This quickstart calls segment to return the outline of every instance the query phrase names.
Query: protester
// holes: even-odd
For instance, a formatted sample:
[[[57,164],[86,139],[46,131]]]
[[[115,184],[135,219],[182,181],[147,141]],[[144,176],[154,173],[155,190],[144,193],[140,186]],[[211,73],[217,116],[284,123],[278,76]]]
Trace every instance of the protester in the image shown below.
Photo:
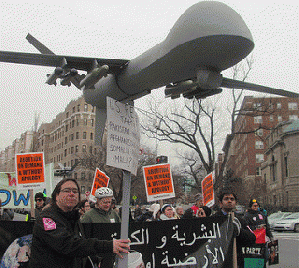
[[[197,210],[196,217],[208,217],[210,216],[212,211],[209,207],[205,206],[204,206],[202,207],[201,207]]]
[[[193,206],[191,208],[193,209],[194,213],[194,215],[196,215],[199,208],[201,208],[203,205],[203,198],[201,193],[199,193],[195,195],[195,202]]]
[[[175,208],[176,214],[178,219],[181,219],[183,217],[184,213],[184,208],[182,206],[178,206]]]
[[[117,253],[121,258],[121,253],[128,253],[129,247],[128,243],[131,242],[127,239],[123,239],[107,241],[94,238],[85,239],[82,226],[79,221],[79,212],[76,208],[80,200],[79,186],[76,180],[69,178],[65,178],[58,183],[53,191],[51,204],[43,209],[40,215],[36,220],[33,230],[33,237],[29,267],[34,268],[42,267],[45,268],[77,268],[82,267],[83,258],[101,253]]]
[[[14,217],[14,211],[11,209],[6,208],[2,208],[2,201],[0,198],[0,220],[7,221],[12,221]]]
[[[86,199],[82,200],[81,200],[78,205],[78,209],[81,217],[83,217],[83,216],[85,213],[86,212],[91,209],[90,206],[90,204],[88,200]]]
[[[182,215],[182,219],[191,219],[196,218],[196,215],[195,217],[194,212],[192,208],[187,208],[189,209],[186,209],[183,216]]]
[[[164,204],[161,209],[160,221],[161,220],[171,220],[175,219],[174,214],[174,212],[173,207],[169,204]]]
[[[136,222],[152,221],[156,221],[160,219],[157,216],[157,215],[160,209],[160,205],[158,204],[152,204],[149,209],[144,212],[144,213],[135,219]]]
[[[29,211],[26,217],[26,221],[35,221],[35,220],[40,214],[42,210],[46,205],[46,199],[45,195],[41,192],[39,192],[35,194],[35,214],[33,218]]]
[[[243,218],[252,231],[254,231],[257,229],[262,229],[260,228],[266,229],[266,235],[270,238],[268,239],[273,240],[273,236],[266,216],[259,210],[260,206],[256,199],[251,199],[247,210]]]
[[[135,220],[140,216],[142,215],[142,210],[138,204],[137,204],[134,211],[134,218]]]
[[[119,214],[114,210],[111,207],[113,196],[113,192],[110,188],[106,187],[100,187],[102,188],[98,188],[95,192],[96,202],[95,208],[93,208],[86,212],[83,216],[81,220],[82,223],[117,223],[121,222]]]
[[[239,267],[243,267],[242,264],[243,266],[241,255],[241,247],[243,246],[254,245],[256,238],[255,236],[246,225],[245,221],[240,217],[236,214],[233,218],[234,230],[234,235],[236,236],[237,250],[238,254],[237,255],[237,259]],[[225,189],[220,192],[219,197],[218,196],[219,202],[220,210],[211,216],[223,216],[228,217],[229,213],[234,213],[236,207],[237,201],[237,197],[235,193],[230,189]]]

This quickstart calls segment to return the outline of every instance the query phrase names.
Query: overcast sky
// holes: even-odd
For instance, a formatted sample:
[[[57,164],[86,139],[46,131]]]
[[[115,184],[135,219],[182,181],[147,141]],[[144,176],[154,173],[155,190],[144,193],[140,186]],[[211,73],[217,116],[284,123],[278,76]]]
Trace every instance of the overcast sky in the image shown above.
[[[55,53],[61,55],[81,56],[101,58],[111,58],[132,59],[164,40],[172,26],[183,12],[198,1],[190,0],[181,1],[155,0],[143,2],[139,0],[116,1],[112,0],[108,1],[89,0],[81,1],[34,1],[28,0],[25,5],[18,0],[1,1],[1,29],[0,50],[38,53],[36,49],[25,40],[26,35],[30,33]],[[299,6],[297,2],[292,0],[274,1],[237,1],[229,0],[224,2],[240,14],[251,31],[255,42],[255,47],[253,51],[254,67],[247,81],[272,87],[298,92],[298,73],[299,33],[298,29],[299,13]],[[79,97],[83,93],[75,87],[50,86],[45,84],[46,74],[52,73],[54,68],[35,66],[0,63],[0,69],[1,77],[0,81],[1,105],[0,132],[0,149],[7,147],[24,132],[31,129],[33,125],[35,112],[40,112],[41,122],[51,122],[59,112],[63,111],[70,101]],[[139,99],[137,106],[143,101]],[[156,89],[157,92],[164,89]]]

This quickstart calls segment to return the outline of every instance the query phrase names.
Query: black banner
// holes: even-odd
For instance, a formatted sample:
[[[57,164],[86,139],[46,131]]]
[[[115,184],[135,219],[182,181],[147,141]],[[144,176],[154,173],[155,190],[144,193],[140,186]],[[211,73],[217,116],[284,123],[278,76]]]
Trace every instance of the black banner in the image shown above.
[[[129,230],[131,245],[131,250],[141,253],[145,268],[172,267],[223,267],[227,268],[232,267],[232,247],[233,227],[231,222],[223,217],[207,218],[187,219],[152,222],[136,222],[130,223]],[[26,222],[6,222],[2,221],[0,224],[0,258],[4,254],[0,267],[4,268],[8,267],[9,259],[20,258],[20,256],[10,256],[12,253],[7,249],[10,245],[29,248],[31,244],[31,236],[26,236],[32,233],[33,224]],[[120,237],[120,224],[108,224],[84,224],[85,233],[86,237],[94,237],[107,240]],[[14,249],[14,253],[17,254],[25,250]]]

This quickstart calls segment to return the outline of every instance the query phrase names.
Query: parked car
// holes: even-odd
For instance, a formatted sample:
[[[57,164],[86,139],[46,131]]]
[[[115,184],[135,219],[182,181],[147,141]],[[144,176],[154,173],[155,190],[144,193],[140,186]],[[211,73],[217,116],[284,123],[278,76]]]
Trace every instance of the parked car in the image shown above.
[[[299,212],[295,213],[293,213],[285,218],[285,219],[280,220],[277,222],[275,224],[273,228],[274,231],[290,231],[299,232]]]
[[[275,224],[279,221],[283,219],[292,214],[292,212],[284,212],[278,211],[280,212],[272,213],[272,214],[268,216],[268,222],[271,230],[272,228],[273,230],[274,224]]]

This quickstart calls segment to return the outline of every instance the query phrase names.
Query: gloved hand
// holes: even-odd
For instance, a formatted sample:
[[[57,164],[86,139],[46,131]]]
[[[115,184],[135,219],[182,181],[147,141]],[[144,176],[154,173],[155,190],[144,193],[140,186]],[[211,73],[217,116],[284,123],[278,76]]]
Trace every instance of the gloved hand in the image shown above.
[[[236,234],[236,236],[239,236],[241,229],[241,224],[239,220],[237,219],[239,218],[234,217],[233,221],[234,227],[234,231]]]

